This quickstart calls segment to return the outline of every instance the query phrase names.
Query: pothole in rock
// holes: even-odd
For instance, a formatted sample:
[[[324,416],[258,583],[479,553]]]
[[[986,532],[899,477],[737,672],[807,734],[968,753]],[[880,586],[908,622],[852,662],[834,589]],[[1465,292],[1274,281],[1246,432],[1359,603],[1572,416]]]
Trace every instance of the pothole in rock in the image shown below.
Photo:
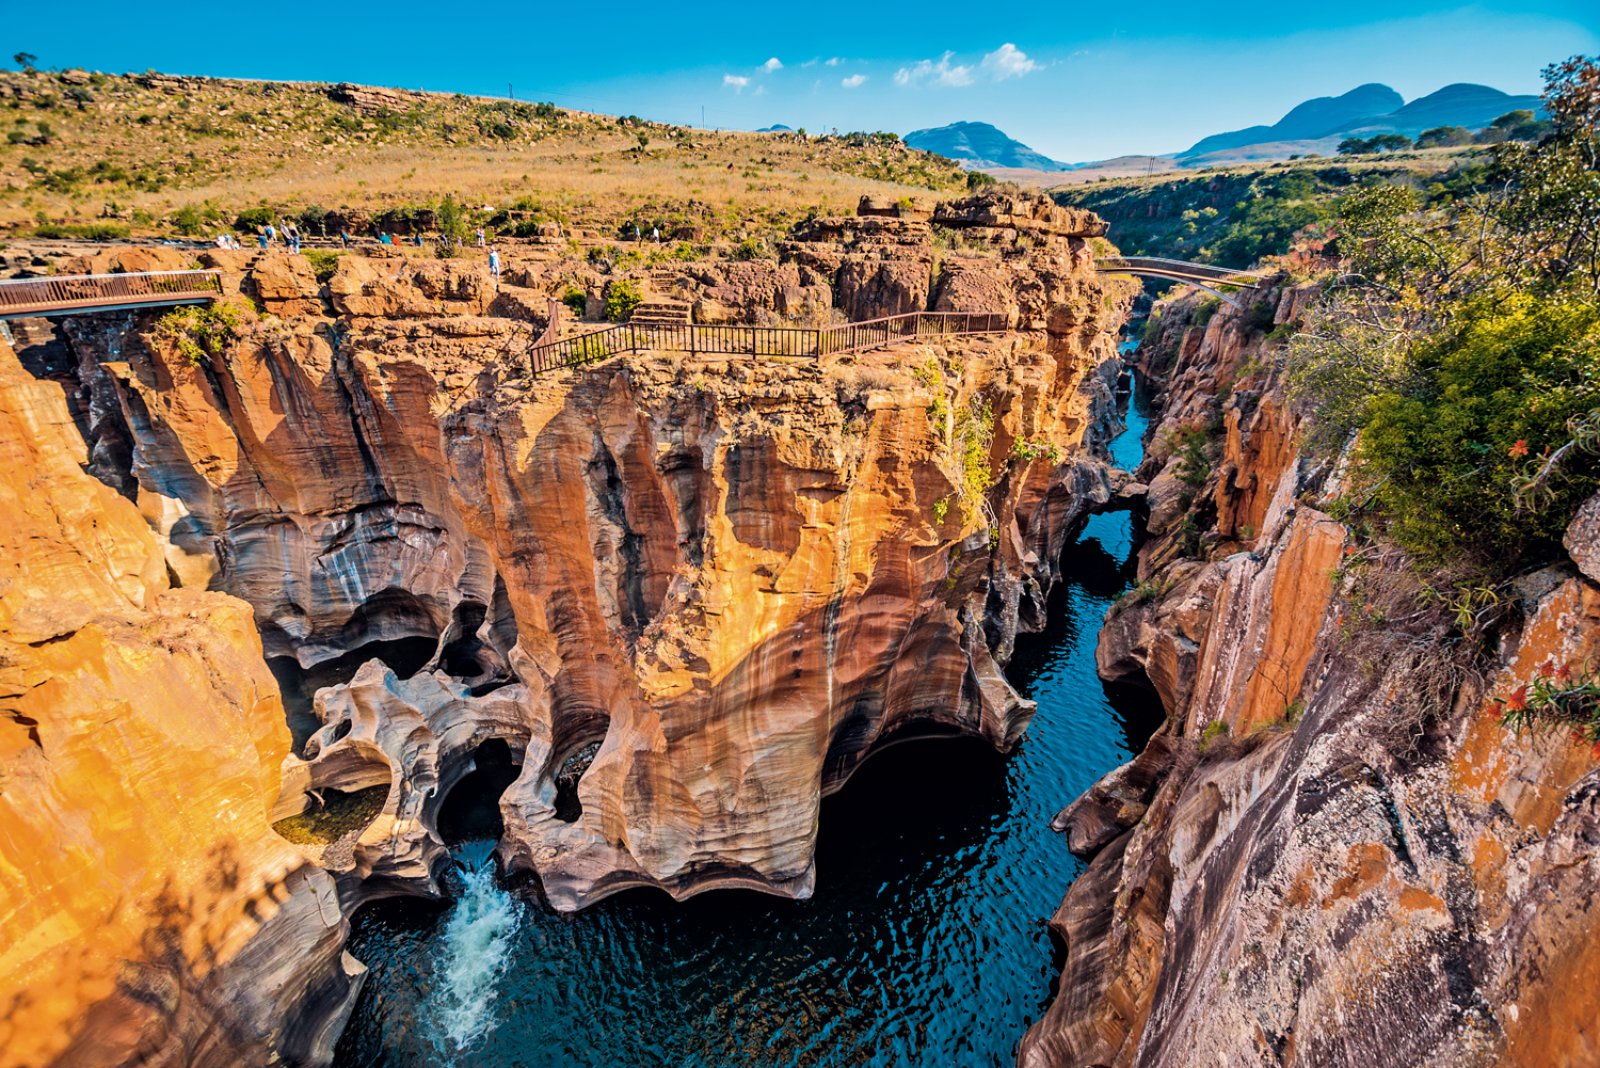
[[[468,840],[499,838],[504,829],[499,804],[501,795],[520,775],[520,762],[507,742],[498,738],[490,738],[479,745],[472,755],[473,768],[453,786],[440,804],[436,825],[441,840],[450,845]]]
[[[322,800],[320,806],[315,795],[307,799],[311,807],[300,814],[274,822],[273,830],[292,843],[307,845],[328,845],[349,834],[360,832],[381,813],[389,792],[389,785],[379,785],[350,792],[331,789],[317,791]]]
[[[577,790],[579,781],[592,764],[601,746],[601,741],[595,741],[581,747],[566,758],[555,776],[556,794],[554,807],[556,817],[565,822],[576,822],[583,812]]]

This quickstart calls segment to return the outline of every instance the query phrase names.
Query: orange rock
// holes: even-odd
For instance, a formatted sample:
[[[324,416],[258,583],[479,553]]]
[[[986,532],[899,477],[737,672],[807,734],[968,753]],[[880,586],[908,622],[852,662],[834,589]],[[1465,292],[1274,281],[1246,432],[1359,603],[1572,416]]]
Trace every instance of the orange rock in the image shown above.
[[[304,1043],[319,1021],[345,1011],[356,989],[339,957],[345,927],[328,878],[267,826],[288,741],[276,685],[265,667],[247,605],[223,594],[168,588],[161,548],[133,505],[78,469],[83,454],[59,388],[26,375],[9,348],[0,344],[0,449],[7,449],[0,486],[9,519],[0,536],[6,563],[23,568],[0,586],[0,784],[0,1004],[0,1066],[60,1063],[230,1064],[313,1053]],[[327,997],[303,1004],[306,982],[328,982]],[[285,1038],[304,1021],[310,1030]]]

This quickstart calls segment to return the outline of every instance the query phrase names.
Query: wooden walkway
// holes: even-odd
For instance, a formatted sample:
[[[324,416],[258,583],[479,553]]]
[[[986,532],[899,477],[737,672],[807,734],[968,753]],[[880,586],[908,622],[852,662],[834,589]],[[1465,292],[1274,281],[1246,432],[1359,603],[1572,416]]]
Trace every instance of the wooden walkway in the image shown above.
[[[865,321],[817,327],[775,327],[628,323],[568,338],[532,344],[526,351],[526,372],[537,375],[633,352],[654,351],[782,357],[815,357],[869,350],[907,341],[1007,332],[1011,328],[1005,315],[996,313],[914,312]]]
[[[222,296],[221,272],[213,270],[196,270],[95,275],[57,276],[29,279],[0,280],[0,319],[102,312],[209,302]]]

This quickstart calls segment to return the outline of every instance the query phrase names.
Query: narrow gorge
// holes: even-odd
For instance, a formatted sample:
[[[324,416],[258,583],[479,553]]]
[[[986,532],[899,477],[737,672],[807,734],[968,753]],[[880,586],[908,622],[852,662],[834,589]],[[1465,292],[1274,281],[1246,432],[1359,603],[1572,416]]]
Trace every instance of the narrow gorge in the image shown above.
[[[221,271],[230,311],[80,315],[19,332],[5,355],[16,573],[6,591],[11,752],[3,797],[15,829],[13,891],[34,934],[5,951],[12,982],[50,962],[49,1000],[32,979],[11,989],[6,1063],[326,1061],[357,1003],[367,965],[343,948],[352,916],[377,898],[449,894],[446,811],[486,795],[505,876],[559,914],[641,886],[684,898],[713,889],[812,898],[822,806],[871,755],[902,741],[966,737],[1012,752],[1037,710],[1001,670],[1029,634],[1045,629],[1064,550],[1093,510],[1129,506],[1105,448],[1119,429],[1117,334],[1136,287],[1096,274],[1088,244],[1104,229],[1092,216],[1029,199],[982,197],[940,205],[934,220],[960,244],[936,246],[928,221],[894,210],[803,223],[776,262],[719,261],[652,273],[647,284],[693,304],[698,321],[813,322],[927,310],[999,314],[1010,331],[815,359],[747,359],[642,353],[530,379],[515,358],[545,327],[562,283],[607,295],[605,275],[557,256],[513,258],[499,287],[476,264],[345,256],[323,281],[303,256],[208,251],[200,265]],[[184,253],[115,248],[66,267],[92,273],[186,267]],[[960,777],[973,755],[956,760],[914,746],[880,759]],[[62,958],[51,947],[113,914],[125,932]],[[1006,1051],[1036,1009],[1017,1004],[989,1045]],[[80,809],[137,814],[115,831],[76,820]],[[1097,771],[1130,753],[1113,744]],[[51,842],[75,843],[64,866]]]

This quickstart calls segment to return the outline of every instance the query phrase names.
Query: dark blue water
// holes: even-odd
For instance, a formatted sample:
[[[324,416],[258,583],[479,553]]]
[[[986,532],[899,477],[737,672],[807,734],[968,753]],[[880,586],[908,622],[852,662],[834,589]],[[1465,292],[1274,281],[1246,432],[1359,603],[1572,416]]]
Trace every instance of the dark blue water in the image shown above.
[[[1022,639],[1009,671],[1013,682],[1040,707],[1023,743],[1007,758],[974,741],[930,741],[894,747],[875,757],[822,808],[816,894],[809,902],[788,902],[752,892],[714,891],[678,905],[656,891],[629,891],[568,918],[500,890],[486,864],[488,842],[463,846],[459,900],[446,907],[407,901],[376,903],[359,914],[349,949],[372,969],[355,1017],[340,1044],[336,1065],[617,1066],[1007,1065],[1026,1027],[1043,1012],[1057,968],[1044,923],[1081,867],[1047,824],[1056,811],[1108,770],[1128,759],[1159,722],[1160,712],[1146,693],[1108,691],[1094,672],[1094,644],[1106,608],[1128,585],[1133,533],[1127,512],[1093,517],[1066,556],[1048,631]],[[1147,419],[1137,398],[1112,454],[1119,467],[1136,467]]]

